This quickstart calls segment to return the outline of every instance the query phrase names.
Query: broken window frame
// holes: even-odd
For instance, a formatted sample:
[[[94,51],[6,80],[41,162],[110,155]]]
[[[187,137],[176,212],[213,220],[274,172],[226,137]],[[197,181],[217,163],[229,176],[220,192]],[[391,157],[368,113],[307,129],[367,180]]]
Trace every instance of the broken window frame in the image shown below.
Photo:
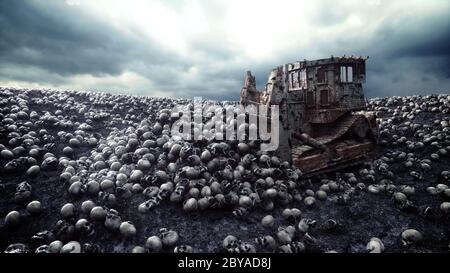
[[[354,69],[353,65],[340,65],[340,69],[339,73],[340,77],[340,82],[343,83],[353,83],[354,81]],[[349,76],[350,74],[350,78]]]
[[[307,89],[307,72],[306,68],[302,68],[304,69],[299,70],[299,88],[305,90],[303,89]]]
[[[315,105],[315,92],[313,91],[307,91],[306,94],[306,105],[309,107],[311,107]]]
[[[289,79],[288,81],[289,83],[289,91],[298,90],[302,90],[306,89],[306,71],[303,73],[305,73],[304,77],[305,81],[304,83],[305,87],[302,87],[303,82],[302,81],[302,69],[298,70],[290,71],[288,75]]]
[[[347,71],[347,83],[352,83],[353,81],[353,66],[348,66],[346,67]]]
[[[299,87],[299,72],[297,69],[295,72],[294,70],[293,77],[293,85],[295,89],[298,89]]]
[[[356,70],[358,78],[363,81],[365,80],[366,74],[365,62],[361,62],[357,64],[357,72]]]
[[[327,82],[326,75],[326,68],[324,67],[318,67],[317,70],[316,79],[317,77],[317,83],[325,83]]]
[[[291,72],[287,75],[289,75],[289,81],[288,79],[289,85],[289,90],[290,90],[294,89],[293,82],[293,72]]]

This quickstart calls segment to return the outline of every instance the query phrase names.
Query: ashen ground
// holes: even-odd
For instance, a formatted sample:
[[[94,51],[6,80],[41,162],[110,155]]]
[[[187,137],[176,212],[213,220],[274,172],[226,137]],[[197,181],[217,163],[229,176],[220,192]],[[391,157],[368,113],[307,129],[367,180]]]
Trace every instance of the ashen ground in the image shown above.
[[[312,229],[310,233],[317,240],[315,244],[307,245],[307,252],[321,252],[334,249],[339,252],[365,252],[366,245],[372,237],[378,237],[383,241],[387,252],[448,252],[450,240],[449,216],[444,216],[438,213],[431,217],[426,217],[418,211],[403,211],[396,207],[390,194],[374,194],[358,190],[353,193],[351,200],[348,204],[340,205],[327,201],[318,201],[312,209],[306,208],[303,202],[290,204],[285,207],[298,207],[303,213],[303,217],[317,220],[317,227]],[[156,208],[144,215],[138,213],[137,207],[143,200],[143,196],[134,196],[126,201],[121,201],[116,207],[123,220],[131,220],[137,228],[137,236],[130,240],[123,240],[119,233],[109,232],[100,224],[95,224],[96,234],[88,240],[82,240],[82,244],[87,242],[99,245],[100,252],[130,252],[135,245],[144,245],[147,237],[158,234],[159,228],[166,227],[177,231],[180,237],[178,245],[183,244],[191,245],[197,252],[222,252],[222,239],[231,234],[243,241],[254,243],[256,237],[266,235],[276,236],[277,227],[290,224],[282,218],[281,213],[284,208],[277,205],[272,214],[275,218],[275,225],[271,228],[261,227],[260,220],[269,213],[258,209],[243,218],[232,216],[231,209],[211,210],[191,214],[185,213],[179,205],[164,201]],[[60,170],[41,172],[37,178],[30,179],[24,174],[5,174],[2,169],[0,195],[0,250],[3,251],[11,243],[23,243],[31,245],[31,237],[39,231],[52,229],[60,218],[60,208],[69,201],[79,208],[84,199],[75,199],[67,193],[67,186],[59,181]],[[423,181],[415,181],[409,176],[409,172],[400,164],[391,165],[391,169],[398,177],[394,184],[413,185],[416,189],[416,194],[409,199],[418,207],[430,206],[437,212],[443,199],[429,194],[425,191],[426,187],[436,185],[441,171],[450,169],[449,158],[444,158],[438,163],[433,163],[433,170],[425,175]],[[13,200],[16,184],[27,180],[33,187],[31,200],[40,200],[44,209],[42,215],[24,218],[18,227],[9,228],[4,225],[4,217],[10,211],[18,208]],[[420,245],[404,246],[401,241],[401,232],[408,228],[418,229],[425,237]],[[432,123],[437,118],[434,114],[422,113],[415,120],[423,124]],[[329,219],[335,219],[340,227],[332,231],[322,228],[322,224]],[[94,128],[104,137],[109,134],[102,121],[95,121]],[[376,156],[381,156],[393,148],[389,146],[379,146]],[[89,155],[89,148],[76,149],[76,156]],[[61,155],[63,143],[58,143],[54,152],[57,157]],[[320,185],[320,178],[315,178],[311,188],[316,191]],[[30,105],[30,110],[41,112],[47,110],[35,105]],[[351,171],[357,174],[359,167],[344,171]],[[56,135],[57,131],[48,127],[48,131]],[[0,160],[1,167],[5,164],[5,160]],[[0,143],[5,143],[3,138]]]

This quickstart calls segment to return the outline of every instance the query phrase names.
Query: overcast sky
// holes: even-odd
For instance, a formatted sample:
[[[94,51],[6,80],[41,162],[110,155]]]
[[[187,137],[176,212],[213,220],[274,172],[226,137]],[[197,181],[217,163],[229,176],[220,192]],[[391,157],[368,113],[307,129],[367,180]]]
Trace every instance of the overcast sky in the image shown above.
[[[413,94],[450,93],[450,0],[375,0],[339,1],[229,0],[219,1],[209,0],[197,1],[163,0],[159,1],[117,0],[0,0],[0,86],[40,87],[98,91],[139,95],[191,98],[197,96],[213,99],[238,99],[246,70],[252,70],[256,76],[258,88],[262,88],[271,69],[282,64],[299,60],[342,55],[368,55],[366,93],[369,97]]]

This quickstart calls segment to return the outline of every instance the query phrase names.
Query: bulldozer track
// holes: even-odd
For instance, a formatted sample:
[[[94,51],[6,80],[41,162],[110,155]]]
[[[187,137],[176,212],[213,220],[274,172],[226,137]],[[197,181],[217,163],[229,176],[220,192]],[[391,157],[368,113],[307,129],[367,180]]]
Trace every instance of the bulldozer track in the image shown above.
[[[327,135],[316,137],[315,140],[322,144],[327,144],[343,136],[351,127],[357,120],[361,118],[365,118],[364,116],[355,114],[357,115],[352,115],[346,116],[341,119],[343,119],[342,121],[337,123],[338,125],[329,129],[331,130],[327,132]]]

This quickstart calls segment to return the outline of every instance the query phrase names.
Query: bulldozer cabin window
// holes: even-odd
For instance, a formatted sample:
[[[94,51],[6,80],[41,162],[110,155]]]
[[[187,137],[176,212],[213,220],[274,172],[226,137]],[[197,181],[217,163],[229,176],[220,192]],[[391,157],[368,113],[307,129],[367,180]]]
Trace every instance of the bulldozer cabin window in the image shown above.
[[[353,67],[351,66],[341,66],[340,69],[340,81],[343,83],[349,83],[353,82]]]
[[[306,69],[303,69],[299,71],[299,88],[302,89],[306,89],[307,87],[307,82]]]
[[[325,68],[323,67],[319,67],[317,70],[317,82],[320,83],[325,83],[326,79],[325,74]]]
[[[360,62],[362,63],[358,63],[355,70],[356,70],[357,75],[358,75],[360,80],[365,80],[365,73],[366,75],[365,68],[365,62]]]
[[[297,71],[295,71],[290,73],[290,89],[298,89],[299,87],[299,72]]]
[[[321,105],[328,105],[329,103],[329,90],[321,90],[320,93],[320,101]]]
[[[314,92],[312,91],[308,91],[307,94],[306,98],[306,102],[308,106],[314,106]]]
[[[289,89],[292,90],[302,89],[306,89],[307,85],[306,76],[306,71],[307,70],[304,69],[295,71],[289,73]]]

